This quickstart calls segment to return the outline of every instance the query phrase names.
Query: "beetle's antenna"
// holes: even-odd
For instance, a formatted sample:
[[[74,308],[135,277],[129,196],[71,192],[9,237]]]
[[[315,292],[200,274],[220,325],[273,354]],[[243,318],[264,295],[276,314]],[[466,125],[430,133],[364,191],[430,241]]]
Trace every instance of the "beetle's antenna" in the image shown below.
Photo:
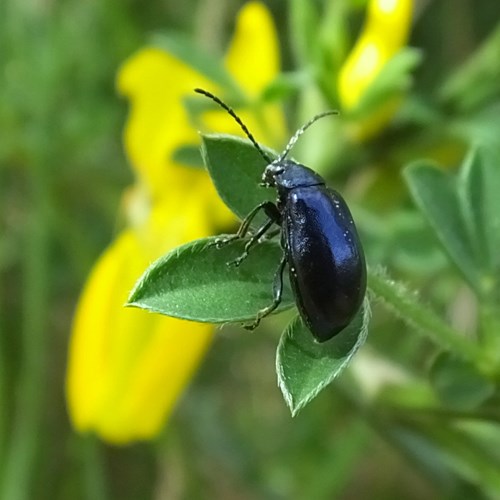
[[[272,160],[261,148],[251,133],[243,122],[231,107],[230,107],[219,98],[213,94],[203,89],[199,88],[195,88],[194,91],[205,96],[209,98],[215,102],[231,115],[234,119],[240,126],[243,131],[267,163],[270,164]]]
[[[333,110],[329,110],[318,114],[313,117],[305,124],[297,130],[288,143],[285,149],[281,154],[273,163],[279,163],[283,161],[289,153],[296,143],[302,134],[313,124],[320,119],[326,116],[333,115],[337,115],[339,111]]]

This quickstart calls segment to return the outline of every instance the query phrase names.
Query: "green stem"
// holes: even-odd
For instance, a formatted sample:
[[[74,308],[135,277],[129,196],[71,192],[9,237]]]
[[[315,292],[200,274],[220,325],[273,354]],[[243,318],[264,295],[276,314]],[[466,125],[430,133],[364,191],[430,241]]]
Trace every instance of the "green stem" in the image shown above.
[[[17,396],[11,430],[11,437],[5,457],[4,476],[0,482],[0,498],[12,500],[23,500],[31,498],[30,492],[36,455],[38,450],[43,399],[46,388],[45,379],[45,359],[46,343],[45,334],[47,319],[49,288],[49,267],[48,263],[49,243],[49,201],[46,174],[43,161],[33,161],[33,168],[31,177],[33,198],[33,204],[30,208],[31,219],[27,224],[25,245],[23,290],[24,294],[23,300],[22,353],[19,382],[16,392]]]
[[[89,436],[81,438],[82,454],[84,461],[84,465],[83,469],[84,473],[85,497],[89,500],[107,500],[109,497],[105,478],[106,477],[101,443],[94,437]]]
[[[7,411],[8,407],[7,398],[7,386],[6,381],[7,369],[5,360],[6,360],[5,354],[6,352],[5,346],[4,327],[2,319],[4,317],[3,312],[3,288],[0,287],[0,472],[4,459],[7,431],[7,417],[8,419]]]
[[[484,367],[487,373],[499,375],[500,367],[500,316],[498,310],[498,306],[489,302],[481,301],[479,312],[480,314],[481,334],[480,339],[482,350],[484,357]]]
[[[384,277],[381,273],[369,270],[369,286],[375,296],[382,299],[388,308],[409,325],[425,335],[441,348],[458,354],[464,358],[477,364],[482,360],[482,353],[478,346],[459,332],[449,326],[429,308],[417,302],[415,294],[410,292],[401,284]]]

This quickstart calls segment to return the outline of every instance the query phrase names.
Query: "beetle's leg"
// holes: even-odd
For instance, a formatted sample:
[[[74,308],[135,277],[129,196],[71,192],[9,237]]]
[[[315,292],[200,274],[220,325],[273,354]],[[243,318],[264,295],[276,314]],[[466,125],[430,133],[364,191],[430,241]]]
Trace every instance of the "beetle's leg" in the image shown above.
[[[236,234],[239,238],[243,238],[247,233],[249,229],[251,223],[258,211],[262,209],[265,213],[273,222],[280,223],[281,219],[280,213],[276,205],[269,201],[265,201],[260,204],[251,211],[249,215],[245,218],[241,225]]]
[[[259,211],[262,210],[269,216],[269,212],[270,213],[278,212],[277,207],[273,203],[269,201],[265,201],[256,206],[243,220],[238,230],[235,234],[231,235],[227,235],[223,237],[216,239],[213,244],[218,248],[219,248],[230,242],[234,240],[243,238],[247,233],[250,227],[251,223]]]
[[[270,305],[259,311],[254,322],[248,325],[244,325],[245,328],[249,330],[254,330],[259,324],[262,319],[267,316],[271,313],[278,307],[281,302],[283,289],[283,276],[284,270],[286,263],[286,255],[284,254],[277,270],[274,277],[273,286],[273,301]]]
[[[266,233],[264,240],[269,240],[280,234],[281,230],[281,228],[276,228],[273,230]]]
[[[274,223],[281,224],[281,215],[277,206],[270,202],[265,202],[258,207],[262,207],[268,218],[268,219],[252,236],[245,245],[243,253],[238,258],[227,264],[238,267],[248,256],[250,249],[258,243],[262,237],[270,228]],[[247,233],[249,222],[243,230]],[[240,230],[237,234],[241,233]]]
[[[229,262],[228,265],[238,267],[241,263],[241,262],[247,258],[249,253],[250,249],[258,243],[260,239],[269,229],[275,222],[273,219],[268,219],[252,236],[245,245],[243,253],[239,257],[233,261]]]

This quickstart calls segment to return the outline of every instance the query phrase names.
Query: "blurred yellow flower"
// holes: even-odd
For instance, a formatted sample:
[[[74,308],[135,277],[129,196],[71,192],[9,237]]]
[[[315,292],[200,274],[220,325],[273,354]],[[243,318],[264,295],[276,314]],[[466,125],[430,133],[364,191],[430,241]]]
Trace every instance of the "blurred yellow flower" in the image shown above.
[[[161,429],[211,341],[214,330],[213,326],[153,315],[141,310],[124,308],[128,293],[150,262],[182,243],[212,234],[216,228],[233,222],[233,217],[219,199],[205,171],[175,163],[173,154],[179,146],[200,142],[182,102],[196,86],[212,90],[214,85],[198,72],[166,52],[155,48],[145,48],[130,58],[118,73],[118,90],[130,100],[131,108],[124,135],[125,148],[136,177],[136,183],[123,196],[128,225],[98,260],[86,284],[77,308],[70,342],[66,390],[71,421],[79,432],[93,431],[109,442],[122,443],[154,437]],[[225,64],[251,103],[276,76],[279,70],[279,54],[275,30],[269,12],[259,2],[249,2],[240,12]],[[264,105],[258,119],[250,112],[244,114],[254,131],[264,131],[267,116],[278,130],[284,129],[284,116],[277,105]],[[217,131],[233,131],[234,125],[224,112],[206,112],[206,122]]]
[[[351,110],[356,108],[370,86],[382,71],[387,62],[405,45],[408,39],[411,25],[413,5],[413,0],[370,0],[366,20],[361,34],[340,70],[338,81],[338,93],[341,105],[346,110]],[[383,105],[361,128],[360,135],[369,135],[383,125],[392,115],[397,107],[399,101],[396,97]]]

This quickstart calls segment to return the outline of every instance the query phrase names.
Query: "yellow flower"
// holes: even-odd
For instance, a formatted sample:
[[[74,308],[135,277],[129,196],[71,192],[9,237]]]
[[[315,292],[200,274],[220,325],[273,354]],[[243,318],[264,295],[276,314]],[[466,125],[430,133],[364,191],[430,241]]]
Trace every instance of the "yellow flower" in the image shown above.
[[[342,107],[346,110],[355,109],[362,99],[369,87],[383,70],[388,61],[406,44],[411,26],[413,0],[371,0],[369,4],[366,22],[356,43],[340,70],[338,81],[338,93]],[[392,116],[399,103],[399,99],[393,99],[376,112],[364,126],[364,135],[369,135],[375,131]]]
[[[196,86],[213,90],[214,85],[199,73],[171,55],[157,48],[144,48],[125,63],[118,76],[118,89],[130,100],[131,108],[124,135],[125,148],[136,176],[136,183],[123,196],[128,225],[98,260],[86,284],[77,308],[70,344],[66,387],[69,412],[73,424],[79,432],[93,431],[109,442],[122,443],[154,437],[161,429],[209,345],[213,335],[213,326],[163,317],[123,306],[134,283],[152,261],[178,245],[213,233],[216,227],[233,222],[233,217],[217,196],[208,175],[203,171],[174,162],[172,155],[179,146],[200,142],[181,102]],[[236,32],[226,57],[226,65],[250,101],[258,99],[259,94],[275,77],[279,69],[278,47],[274,28],[268,10],[260,3],[250,2],[241,10],[236,25]],[[251,112],[247,116],[257,130],[263,130],[267,117],[284,130],[284,120],[281,109],[266,104],[257,120]],[[233,121],[223,112],[209,112],[206,120],[218,131],[233,131]]]
[[[246,3],[239,16],[235,34],[225,57],[225,67],[242,91],[250,105],[248,109],[239,109],[238,113],[240,117],[257,139],[265,136],[267,145],[281,146],[286,136],[286,127],[284,114],[280,105],[275,103],[268,103],[264,104],[260,101],[262,92],[276,77],[280,70],[279,42],[270,13],[261,2],[254,1]],[[205,124],[208,130],[216,130],[234,134],[242,133],[239,126],[231,120],[223,113],[207,113]]]

